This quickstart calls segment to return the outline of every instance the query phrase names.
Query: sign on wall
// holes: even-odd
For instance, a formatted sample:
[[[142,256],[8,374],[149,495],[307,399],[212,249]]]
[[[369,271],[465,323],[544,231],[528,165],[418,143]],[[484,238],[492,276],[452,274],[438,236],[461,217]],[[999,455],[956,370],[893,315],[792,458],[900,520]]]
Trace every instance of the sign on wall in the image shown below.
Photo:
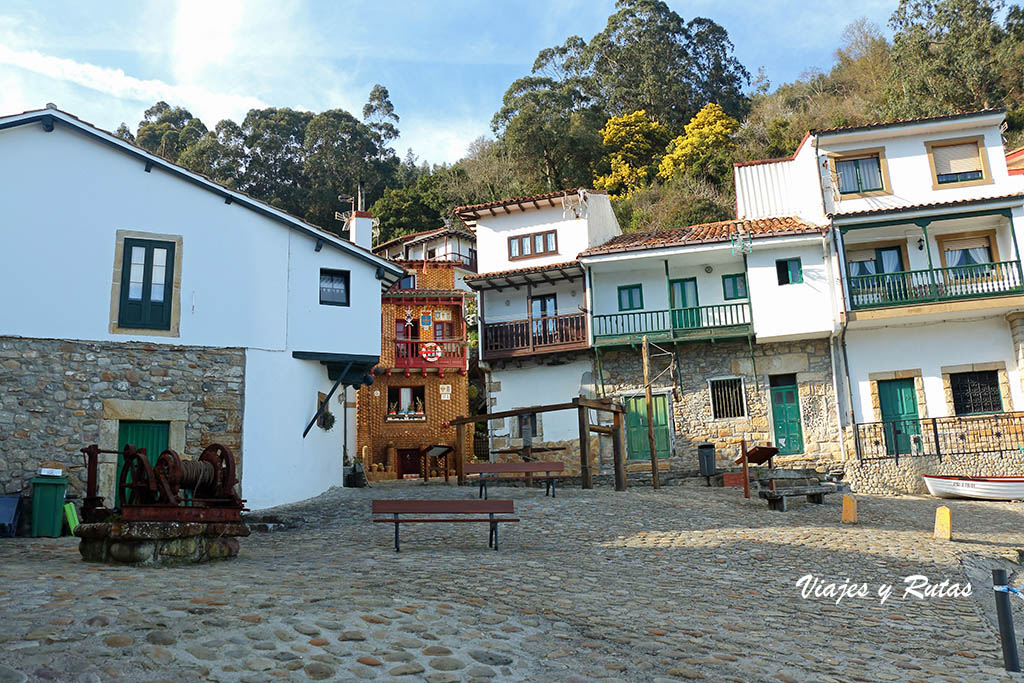
[[[432,312],[428,310],[420,310],[420,328],[427,328],[431,327],[432,323]]]
[[[434,320],[447,322],[452,320],[452,315],[451,310],[445,309],[441,310],[434,311]]]
[[[447,401],[451,400],[452,385],[447,384],[439,385],[440,393],[442,401]]]

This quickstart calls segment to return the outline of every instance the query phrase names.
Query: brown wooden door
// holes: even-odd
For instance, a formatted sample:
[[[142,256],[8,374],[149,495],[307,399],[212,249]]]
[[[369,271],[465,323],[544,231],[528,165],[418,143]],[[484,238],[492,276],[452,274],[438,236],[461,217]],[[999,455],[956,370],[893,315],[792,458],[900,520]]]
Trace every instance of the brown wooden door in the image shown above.
[[[401,478],[407,475],[413,474],[420,475],[420,451],[417,449],[399,449],[397,452],[397,461],[398,476]]]

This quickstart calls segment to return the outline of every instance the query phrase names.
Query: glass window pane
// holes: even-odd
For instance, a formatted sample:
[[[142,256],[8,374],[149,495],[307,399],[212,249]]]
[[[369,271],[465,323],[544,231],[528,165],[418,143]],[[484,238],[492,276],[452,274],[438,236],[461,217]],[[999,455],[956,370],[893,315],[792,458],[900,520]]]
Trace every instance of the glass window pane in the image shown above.
[[[158,248],[153,250],[153,261],[151,283],[151,301],[160,302],[164,301],[164,287],[166,272],[166,259],[167,249]]]
[[[858,191],[856,161],[837,161],[836,166],[840,193],[850,193]]]
[[[549,252],[555,252],[555,232],[551,232],[546,234],[546,250]]]
[[[544,237],[541,233],[533,237],[534,253],[542,253],[545,251],[544,246]]]
[[[522,251],[522,255],[531,255],[531,241],[529,237],[524,237],[520,239],[521,247]]]
[[[145,253],[147,249],[139,246],[133,246],[131,252],[130,274],[129,281],[129,300],[142,300],[144,277]]]
[[[153,253],[153,265],[162,267],[166,265],[166,260],[167,250],[163,248],[154,248]]]
[[[739,275],[736,279],[736,289],[737,297],[742,298],[747,296],[746,288],[745,275]]]
[[[518,238],[516,238],[509,241],[509,253],[510,257],[519,257],[519,242]]]
[[[163,302],[164,298],[164,287],[163,283],[159,283],[154,282],[151,287],[151,298],[150,296],[152,302]]]
[[[862,159],[858,161],[861,183],[861,191],[881,190],[883,187],[879,158],[874,157],[872,158]]]

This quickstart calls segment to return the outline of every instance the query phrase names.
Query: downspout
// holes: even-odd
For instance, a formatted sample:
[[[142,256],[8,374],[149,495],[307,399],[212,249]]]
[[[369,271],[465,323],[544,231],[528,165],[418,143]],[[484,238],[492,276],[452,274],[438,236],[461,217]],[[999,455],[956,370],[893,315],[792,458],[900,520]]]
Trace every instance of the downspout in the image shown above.
[[[845,459],[846,450],[841,408],[839,398],[839,385],[835,354],[836,332],[834,328],[829,337],[830,359],[834,392],[834,400],[837,422],[840,451],[840,458]],[[828,237],[822,234],[823,261],[827,264],[830,298],[830,309],[833,320],[837,310],[835,291],[835,268],[830,254]]]
[[[842,350],[844,370],[844,375],[849,406],[848,417],[848,423],[854,431],[855,446],[857,438],[854,411],[854,399],[850,374],[846,336],[848,325],[846,317],[846,304],[845,287],[842,276],[843,267],[840,262],[839,274],[840,280],[840,287],[842,294],[843,309],[840,313],[840,343]],[[833,220],[832,225],[832,235],[834,248],[838,259],[840,252],[838,246],[838,238]],[[840,419],[840,429],[842,432],[842,424]]]
[[[742,254],[744,270],[744,276],[747,286],[748,311],[750,316],[750,327],[751,331],[747,336],[751,362],[751,369],[755,382],[755,391],[759,394],[760,390],[753,345],[755,340],[754,324],[748,263],[748,255],[744,252]],[[767,403],[770,407],[771,404],[769,395]]]

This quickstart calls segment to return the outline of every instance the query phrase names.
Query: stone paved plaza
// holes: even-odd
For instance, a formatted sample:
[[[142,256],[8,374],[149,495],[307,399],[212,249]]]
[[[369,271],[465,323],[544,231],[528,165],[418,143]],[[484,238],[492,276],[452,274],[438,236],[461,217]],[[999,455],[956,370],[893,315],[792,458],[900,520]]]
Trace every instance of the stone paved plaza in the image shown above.
[[[500,551],[488,551],[486,524],[411,525],[402,530],[403,552],[393,552],[391,525],[369,524],[371,498],[473,498],[476,489],[408,484],[331,491],[312,501],[276,511],[289,526],[244,538],[240,557],[233,561],[170,569],[118,567],[82,563],[74,539],[0,539],[0,680],[144,681],[165,680],[325,680],[530,681],[699,679],[740,681],[1011,680],[1002,670],[998,640],[981,606],[992,601],[991,585],[976,585],[974,597],[903,598],[903,577],[915,574],[962,583],[964,558],[984,570],[993,562],[1017,561],[1024,544],[1024,504],[951,501],[956,543],[931,540],[936,499],[859,497],[860,524],[840,525],[840,500],[834,494],[823,507],[799,503],[785,513],[768,512],[763,500],[744,501],[740,490],[706,488],[693,484],[660,489],[636,486],[629,491],[562,489],[554,500],[535,489],[492,487],[491,499],[513,498],[522,523],[502,526]],[[795,582],[809,572],[825,580],[896,584],[892,597],[882,606],[877,598],[802,598]],[[1024,634],[1024,610],[1018,610],[1018,635]]]

